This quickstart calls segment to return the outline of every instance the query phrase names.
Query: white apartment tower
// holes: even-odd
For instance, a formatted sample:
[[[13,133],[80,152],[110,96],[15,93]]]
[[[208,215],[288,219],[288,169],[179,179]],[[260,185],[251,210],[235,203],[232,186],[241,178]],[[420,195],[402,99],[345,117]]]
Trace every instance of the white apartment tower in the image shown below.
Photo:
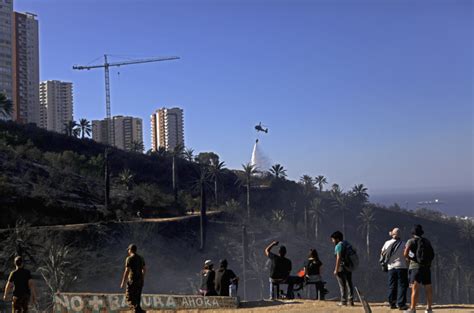
[[[61,133],[65,133],[65,124],[73,120],[73,87],[71,82],[65,82],[54,80],[40,82],[40,127]]]
[[[30,13],[23,13],[13,12],[13,102],[14,106],[13,115],[13,120],[22,123],[33,123],[39,125],[40,123],[39,83],[39,52],[38,29],[38,22],[35,15]]]
[[[156,151],[161,147],[167,151],[171,151],[179,144],[184,147],[184,131],[183,110],[179,108],[161,108],[151,115],[151,139],[152,143],[151,147],[152,151]]]
[[[0,0],[0,92],[5,94],[8,99],[12,100],[13,94],[12,76],[13,74],[13,31],[12,27],[13,19],[13,0]]]
[[[143,123],[141,118],[139,118],[128,116],[113,116],[114,134],[114,146],[120,149],[129,151],[135,149],[136,144],[143,144]],[[102,120],[92,120],[92,136],[93,140],[104,144],[111,144],[108,139],[109,135],[108,129],[110,123],[108,119]]]

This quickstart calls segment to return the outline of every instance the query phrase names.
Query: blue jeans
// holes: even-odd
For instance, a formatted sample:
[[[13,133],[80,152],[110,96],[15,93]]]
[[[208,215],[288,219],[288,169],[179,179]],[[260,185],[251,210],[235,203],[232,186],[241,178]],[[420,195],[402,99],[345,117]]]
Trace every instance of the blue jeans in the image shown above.
[[[408,286],[408,269],[392,269],[388,271],[388,284],[389,288],[388,301],[391,306],[395,306],[402,307],[406,305],[406,297]]]
[[[276,280],[275,281],[279,282],[280,286],[282,284],[288,284],[286,296],[289,300],[294,298],[293,288],[294,284],[301,283],[304,281],[301,277],[294,276],[290,276],[286,279]],[[270,277],[269,281],[270,285],[270,298],[275,298],[273,294],[273,286],[274,284],[272,279]],[[276,298],[279,298],[280,295],[276,295]]]

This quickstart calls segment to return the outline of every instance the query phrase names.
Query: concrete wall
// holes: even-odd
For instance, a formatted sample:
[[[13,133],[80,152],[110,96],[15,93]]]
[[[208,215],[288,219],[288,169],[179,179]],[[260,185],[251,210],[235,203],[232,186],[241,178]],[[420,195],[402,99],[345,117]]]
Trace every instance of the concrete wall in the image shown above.
[[[86,293],[60,293],[55,296],[54,303],[54,313],[76,313],[80,312],[89,313],[115,313],[129,310],[124,294]],[[162,310],[203,309],[237,308],[239,304],[238,298],[230,297],[204,297],[193,295],[158,295],[146,294],[142,296],[142,308],[149,312]]]

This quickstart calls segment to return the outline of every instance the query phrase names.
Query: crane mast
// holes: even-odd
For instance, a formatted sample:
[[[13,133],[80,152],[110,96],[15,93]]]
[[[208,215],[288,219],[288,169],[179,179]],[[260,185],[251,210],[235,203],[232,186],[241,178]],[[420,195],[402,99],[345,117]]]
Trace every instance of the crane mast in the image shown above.
[[[161,57],[145,59],[109,63],[106,54],[104,56],[104,62],[103,64],[88,66],[81,66],[77,65],[73,66],[73,70],[87,70],[99,68],[104,68],[105,80],[106,109],[106,117],[108,133],[108,139],[110,145],[115,146],[115,132],[114,121],[111,114],[110,86],[110,79],[109,68],[115,66],[122,66],[135,64],[148,63],[154,62],[176,60],[180,58],[175,56],[167,57]]]

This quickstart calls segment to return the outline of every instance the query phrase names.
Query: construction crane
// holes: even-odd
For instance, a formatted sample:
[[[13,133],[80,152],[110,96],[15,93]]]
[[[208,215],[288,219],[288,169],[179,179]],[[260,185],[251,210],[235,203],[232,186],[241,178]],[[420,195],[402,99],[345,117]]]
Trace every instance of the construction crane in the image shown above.
[[[180,58],[175,56],[167,57],[158,57],[154,58],[133,60],[121,62],[117,62],[109,63],[106,55],[104,55],[104,63],[99,65],[83,66],[76,65],[72,68],[75,70],[89,70],[99,68],[104,68],[105,76],[106,107],[106,116],[107,120],[110,124],[108,126],[109,144],[115,147],[114,122],[111,115],[110,87],[109,70],[110,67],[118,67],[128,65],[154,62],[176,60]]]

